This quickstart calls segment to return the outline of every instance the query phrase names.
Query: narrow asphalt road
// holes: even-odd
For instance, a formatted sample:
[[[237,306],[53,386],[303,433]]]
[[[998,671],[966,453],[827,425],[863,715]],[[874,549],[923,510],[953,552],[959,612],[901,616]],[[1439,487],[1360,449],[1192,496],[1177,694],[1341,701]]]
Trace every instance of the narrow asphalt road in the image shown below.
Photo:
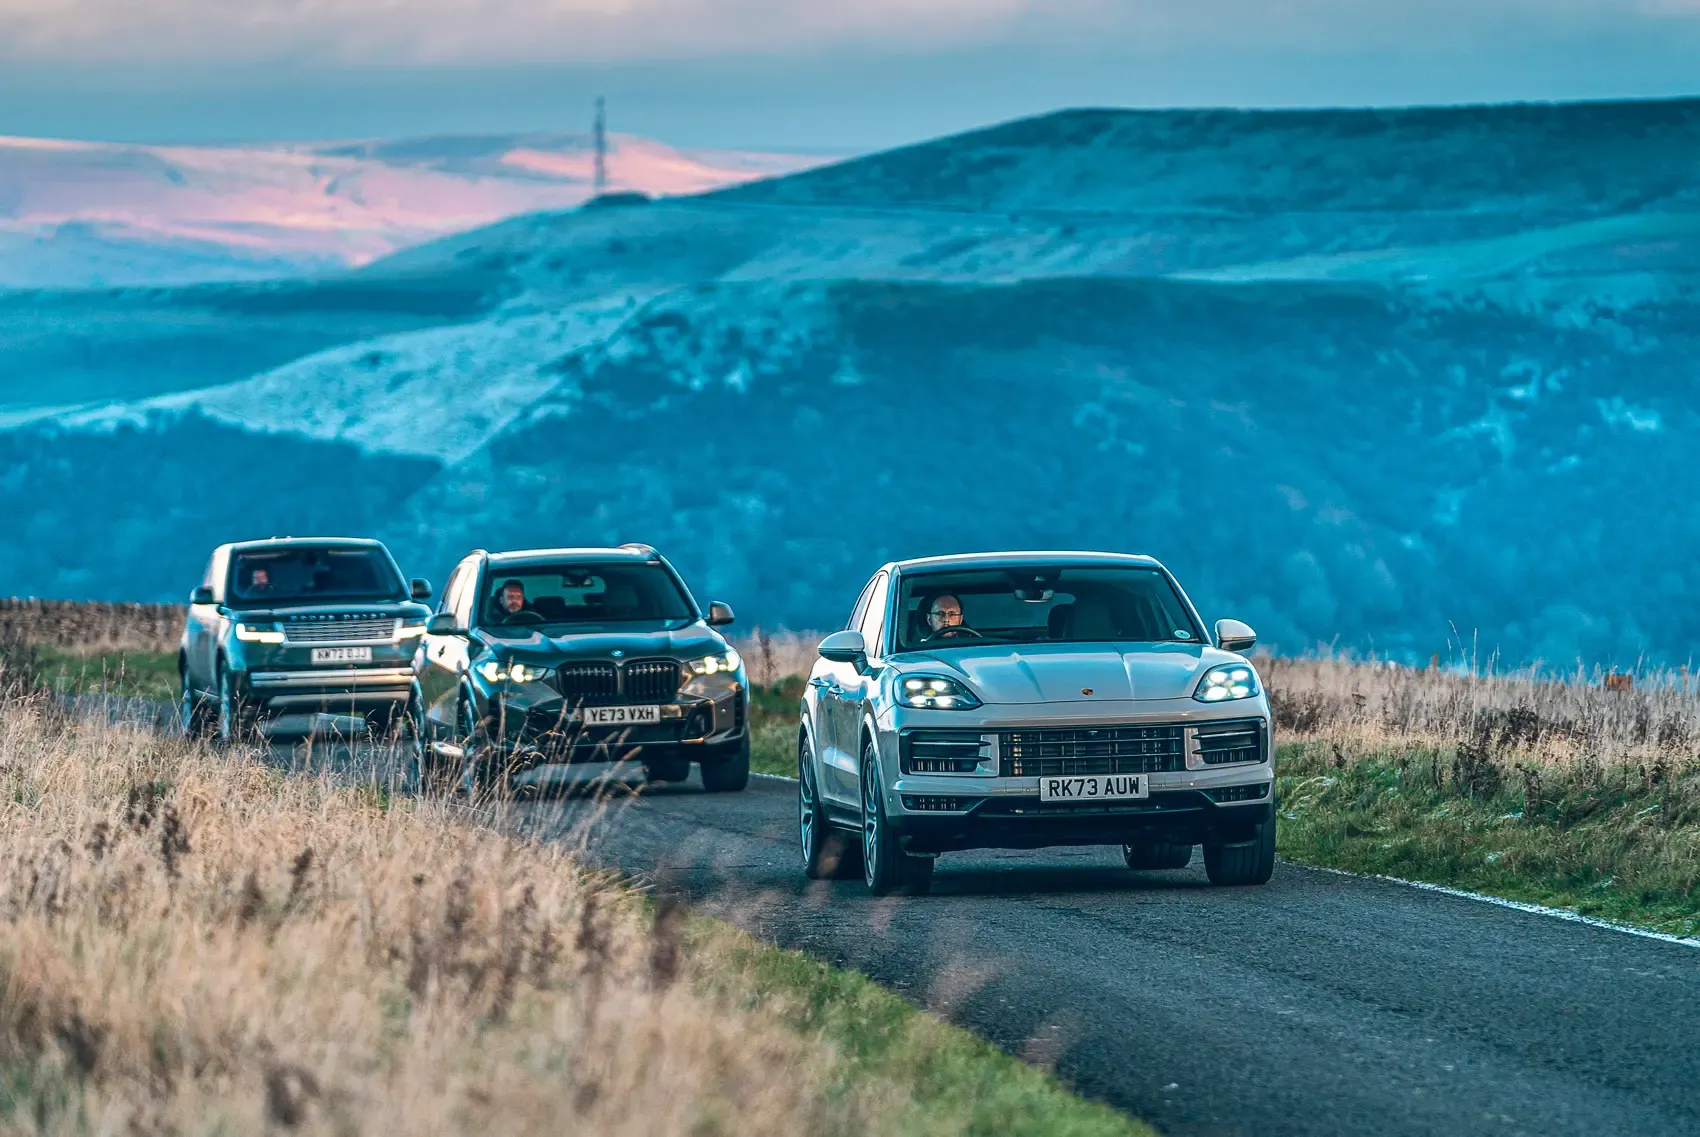
[[[597,859],[679,888],[697,907],[773,941],[855,968],[1015,1053],[1052,1066],[1078,1089],[1178,1135],[1700,1134],[1700,950],[1384,883],[1282,865],[1265,888],[1211,889],[1199,864],[1173,873],[1130,873],[1113,849],[954,854],[940,860],[932,896],[873,899],[856,883],[808,882],[793,850],[794,785],[758,777],[742,795],[707,795],[694,785],[594,798],[579,780],[538,801],[518,805],[512,820],[531,834],[583,842]]]

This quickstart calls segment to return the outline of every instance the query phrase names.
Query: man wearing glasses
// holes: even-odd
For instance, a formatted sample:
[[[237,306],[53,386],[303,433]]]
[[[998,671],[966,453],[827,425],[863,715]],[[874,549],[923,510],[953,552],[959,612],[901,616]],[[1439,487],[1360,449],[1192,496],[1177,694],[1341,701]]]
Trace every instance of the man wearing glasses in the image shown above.
[[[946,593],[933,599],[929,608],[927,617],[929,632],[925,638],[927,641],[965,636],[976,636],[980,634],[964,624],[962,604],[957,596]]]

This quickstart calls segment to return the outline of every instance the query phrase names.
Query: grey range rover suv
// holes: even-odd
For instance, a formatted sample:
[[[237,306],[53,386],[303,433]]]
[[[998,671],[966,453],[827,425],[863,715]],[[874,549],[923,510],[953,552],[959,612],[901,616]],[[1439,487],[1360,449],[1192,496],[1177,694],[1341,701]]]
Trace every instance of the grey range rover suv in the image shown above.
[[[1242,654],[1256,643],[1252,629],[1235,620],[1219,620],[1210,632],[1171,573],[1151,557],[1107,553],[1025,552],[940,557],[887,564],[864,587],[846,629],[823,639],[802,700],[799,739],[799,832],[803,870],[816,879],[860,872],[871,892],[926,892],[938,854],[955,850],[1104,844],[1119,846],[1130,869],[1180,869],[1201,844],[1206,873],[1215,884],[1262,884],[1271,877],[1275,854],[1274,743],[1269,705],[1254,665]]]
[[[507,792],[533,766],[579,762],[638,761],[653,781],[681,782],[698,763],[704,788],[711,792],[742,791],[749,778],[748,684],[742,660],[717,629],[734,621],[732,610],[719,602],[700,607],[673,566],[650,545],[492,553],[475,550],[454,569],[414,661],[419,691],[417,773],[419,784],[486,794]]]
[[[401,713],[413,696],[412,660],[429,615],[430,584],[423,580],[406,581],[388,550],[376,540],[349,538],[274,538],[221,545],[210,555],[200,585],[193,590],[179,653],[182,728],[193,737],[213,735],[227,743],[255,733],[283,716],[327,713],[355,717],[381,729],[407,721]]]

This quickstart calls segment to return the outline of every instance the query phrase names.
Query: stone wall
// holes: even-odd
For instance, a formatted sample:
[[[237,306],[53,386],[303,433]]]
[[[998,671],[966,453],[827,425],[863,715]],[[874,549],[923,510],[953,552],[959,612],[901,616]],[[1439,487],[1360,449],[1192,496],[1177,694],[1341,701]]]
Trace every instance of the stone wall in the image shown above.
[[[175,649],[182,631],[187,609],[183,605],[156,603],[121,603],[13,598],[0,598],[0,642],[19,642],[92,650],[142,650],[167,651]]]

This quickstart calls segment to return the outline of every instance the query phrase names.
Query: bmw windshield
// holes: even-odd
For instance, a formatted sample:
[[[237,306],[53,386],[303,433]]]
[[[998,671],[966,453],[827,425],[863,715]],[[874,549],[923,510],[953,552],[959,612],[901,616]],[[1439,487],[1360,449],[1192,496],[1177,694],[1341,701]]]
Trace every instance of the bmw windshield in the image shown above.
[[[1207,642],[1201,629],[1166,574],[1154,567],[1087,566],[1011,567],[904,574],[897,616],[897,651],[911,651],[993,644],[1100,642]]]
[[[510,568],[492,565],[486,575],[478,605],[478,625],[501,636],[523,636],[535,632],[554,634],[584,630],[585,625],[680,624],[695,620],[698,614],[672,574],[659,563],[616,562],[516,566]]]

